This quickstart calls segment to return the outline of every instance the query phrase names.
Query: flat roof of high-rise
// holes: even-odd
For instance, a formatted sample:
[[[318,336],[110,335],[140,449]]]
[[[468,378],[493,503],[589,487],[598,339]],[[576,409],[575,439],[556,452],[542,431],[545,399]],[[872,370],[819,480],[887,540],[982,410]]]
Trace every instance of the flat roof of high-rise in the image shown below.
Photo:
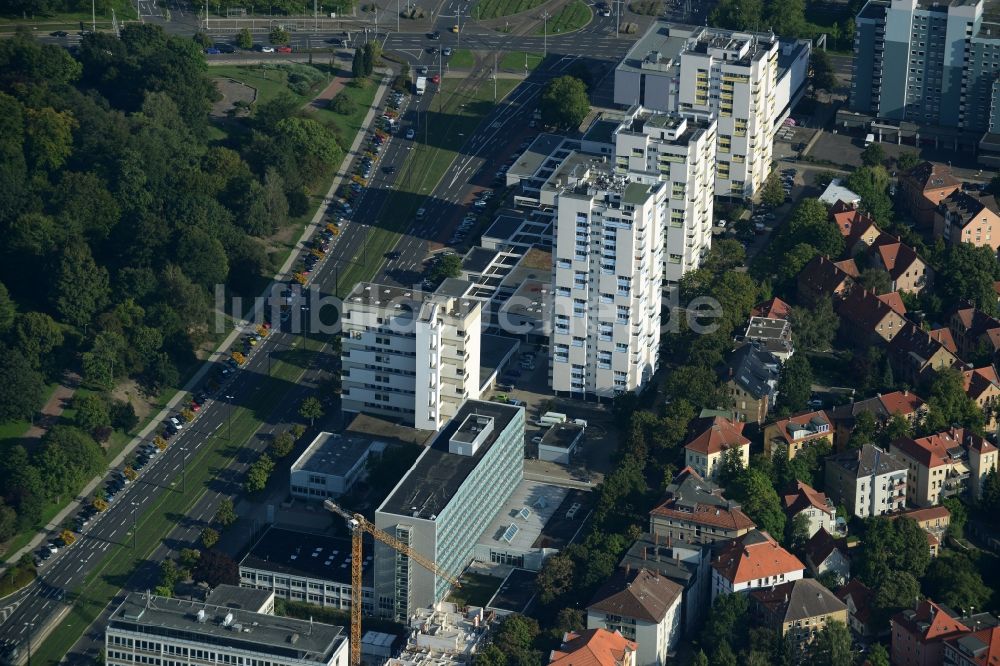
[[[379,508],[379,512],[420,518],[430,520],[442,511],[499,437],[523,408],[501,403],[468,399],[404,476]],[[449,442],[466,418],[473,414],[494,418],[493,429],[471,457],[449,452]]]
[[[349,638],[343,627],[278,616],[242,611],[195,601],[190,601],[144,594],[132,593],[113,611],[108,621],[108,629],[134,630],[151,638],[159,636],[176,640],[184,640],[249,652],[262,657],[271,656],[328,664],[333,654]]]

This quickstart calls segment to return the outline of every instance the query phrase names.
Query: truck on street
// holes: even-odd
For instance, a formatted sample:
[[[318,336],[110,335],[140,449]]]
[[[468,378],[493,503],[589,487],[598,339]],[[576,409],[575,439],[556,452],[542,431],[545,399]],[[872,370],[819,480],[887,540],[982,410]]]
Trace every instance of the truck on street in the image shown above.
[[[420,95],[424,94],[426,87],[427,78],[424,76],[418,76],[416,79],[415,85],[414,87],[416,95]]]

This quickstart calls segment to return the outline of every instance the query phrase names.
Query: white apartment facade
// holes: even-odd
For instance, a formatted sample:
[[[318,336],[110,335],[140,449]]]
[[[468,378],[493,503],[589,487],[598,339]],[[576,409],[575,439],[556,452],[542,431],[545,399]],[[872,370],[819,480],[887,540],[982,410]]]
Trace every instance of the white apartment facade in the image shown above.
[[[890,452],[866,443],[862,448],[829,456],[825,463],[825,492],[836,504],[845,506],[850,513],[860,518],[879,516],[902,510],[906,507],[907,465]]]
[[[651,112],[641,107],[635,107],[629,111],[625,121],[615,134],[615,172],[645,183],[660,181],[666,182],[668,195],[661,234],[664,243],[662,280],[673,285],[686,273],[699,267],[701,260],[711,247],[716,163],[716,120],[701,121],[672,114]]]
[[[345,412],[357,412],[393,419],[418,429],[437,431],[454,416],[465,399],[479,399],[480,389],[481,302],[460,293],[431,293],[370,283],[359,283],[344,301],[342,315],[342,407]]]
[[[658,364],[662,272],[663,224],[669,197],[667,184],[631,182],[627,177],[615,175],[603,157],[572,152],[542,187],[541,198],[551,200],[557,209],[554,236],[553,309],[550,371],[551,387],[557,394],[610,398],[621,392],[643,389],[652,376]]]
[[[807,40],[782,40],[772,33],[737,32],[703,26],[676,24],[661,19],[653,22],[617,67],[615,79],[615,103],[642,106],[652,109],[717,120],[717,138],[715,195],[751,198],[759,190],[770,171],[774,135],[806,88],[811,47]]]
[[[715,192],[721,196],[750,196],[761,188],[771,166],[775,117],[779,111],[776,100],[779,44],[777,39],[766,40],[748,35],[704,33],[695,43],[680,53],[678,100],[680,112],[717,117],[717,142]]]

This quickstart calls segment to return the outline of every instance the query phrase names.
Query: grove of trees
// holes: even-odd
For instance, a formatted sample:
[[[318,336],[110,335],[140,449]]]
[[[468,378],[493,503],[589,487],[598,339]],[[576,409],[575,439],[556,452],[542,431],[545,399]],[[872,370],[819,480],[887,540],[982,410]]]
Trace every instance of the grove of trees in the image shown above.
[[[213,293],[217,285],[233,293],[252,295],[274,269],[264,239],[305,211],[305,191],[317,185],[343,153],[334,129],[302,114],[299,103],[288,95],[263,104],[223,141],[209,141],[210,107],[219,95],[210,79],[200,44],[148,24],[126,24],[119,37],[109,33],[87,34],[74,55],[55,45],[42,45],[24,30],[0,42],[0,268],[0,423],[30,419],[41,406],[46,384],[57,381],[67,369],[77,371],[98,398],[78,400],[75,429],[55,433],[32,450],[14,449],[2,461],[18,469],[0,477],[0,499],[17,514],[16,524],[23,528],[34,524],[44,503],[80,489],[75,483],[104,460],[94,438],[106,440],[111,426],[135,420],[105,394],[127,378],[152,395],[177,384],[181,369],[193,362],[195,348],[207,340]],[[45,458],[74,460],[75,469],[44,466]],[[32,3],[38,11],[62,11],[59,3]],[[55,483],[39,484],[35,478],[56,473]]]

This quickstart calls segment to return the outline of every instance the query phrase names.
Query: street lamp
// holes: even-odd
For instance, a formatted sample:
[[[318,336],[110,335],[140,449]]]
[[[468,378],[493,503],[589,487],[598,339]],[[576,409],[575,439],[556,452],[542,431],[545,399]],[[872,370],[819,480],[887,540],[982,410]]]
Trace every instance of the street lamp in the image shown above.
[[[186,461],[188,454],[188,450],[185,446],[180,449],[182,453],[182,469],[181,467],[182,475],[182,494],[186,494]]]
[[[232,400],[234,399],[234,395],[225,395],[224,398],[228,401],[227,424],[227,440],[231,440],[231,418],[232,414],[233,404]]]
[[[28,621],[24,622],[24,624],[27,629],[28,633],[27,645],[28,651],[27,662],[28,666],[32,665],[31,664],[32,631],[34,626],[34,622]]]
[[[547,20],[550,16],[547,11],[543,11],[542,17],[543,19],[543,58],[547,56]]]
[[[133,524],[132,533],[132,549],[135,550],[136,548],[137,523],[136,518],[136,514],[138,503],[136,502],[131,502],[132,510],[132,519]]]

